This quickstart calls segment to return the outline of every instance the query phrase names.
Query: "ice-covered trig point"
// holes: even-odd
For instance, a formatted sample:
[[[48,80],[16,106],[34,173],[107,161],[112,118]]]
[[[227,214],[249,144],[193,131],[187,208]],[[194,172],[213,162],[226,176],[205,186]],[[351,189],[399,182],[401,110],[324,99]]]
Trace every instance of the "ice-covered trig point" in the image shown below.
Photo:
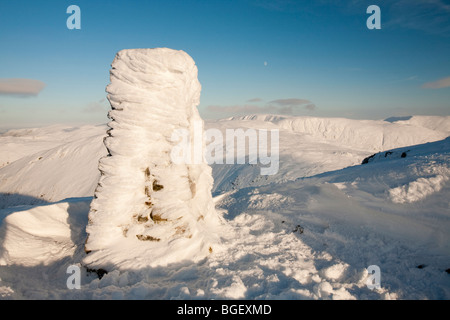
[[[189,260],[200,260],[213,252],[218,239],[217,231],[220,221],[215,211],[211,193],[213,181],[211,169],[205,160],[199,164],[175,164],[171,159],[171,150],[178,143],[170,138],[175,129],[193,130],[194,125],[202,121],[197,110],[199,102],[201,87],[197,77],[197,68],[192,58],[184,52],[165,48],[124,50],[119,52],[112,63],[111,82],[106,89],[111,106],[108,135],[104,142],[110,154],[99,161],[101,176],[91,207],[87,229],[88,237],[85,247],[87,253],[84,263],[88,268],[117,269],[138,269]]]

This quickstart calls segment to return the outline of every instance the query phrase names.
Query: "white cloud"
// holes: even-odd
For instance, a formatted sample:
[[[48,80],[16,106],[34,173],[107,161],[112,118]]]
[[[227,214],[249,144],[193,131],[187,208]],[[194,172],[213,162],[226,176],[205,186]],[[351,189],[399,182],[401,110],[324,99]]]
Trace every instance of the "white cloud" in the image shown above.
[[[0,79],[0,95],[9,95],[23,97],[32,96],[36,96],[43,90],[46,85],[44,82],[37,80],[32,79],[14,78],[8,79]]]
[[[422,88],[429,89],[439,89],[443,88],[450,87],[450,77],[448,77],[432,82],[423,83]]]

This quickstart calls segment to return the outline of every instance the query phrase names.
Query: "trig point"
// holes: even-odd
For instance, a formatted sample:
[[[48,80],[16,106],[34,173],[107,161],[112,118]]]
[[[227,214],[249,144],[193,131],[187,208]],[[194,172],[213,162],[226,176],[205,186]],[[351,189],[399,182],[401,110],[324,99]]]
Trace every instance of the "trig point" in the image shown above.
[[[201,121],[197,108],[199,102],[201,87],[197,77],[197,68],[193,59],[184,52],[165,48],[124,50],[119,52],[112,63],[111,82],[106,89],[111,106],[108,136],[103,140],[109,154],[99,161],[101,175],[89,213],[88,237],[85,247],[87,255],[83,262],[88,268],[117,269],[136,269],[178,262],[184,260],[199,260],[212,253],[217,242],[217,228],[220,223],[214,208],[211,192],[213,181],[211,169],[205,161],[196,164],[174,163],[171,158],[171,151],[176,143],[170,139],[175,129],[192,130],[193,124]]]

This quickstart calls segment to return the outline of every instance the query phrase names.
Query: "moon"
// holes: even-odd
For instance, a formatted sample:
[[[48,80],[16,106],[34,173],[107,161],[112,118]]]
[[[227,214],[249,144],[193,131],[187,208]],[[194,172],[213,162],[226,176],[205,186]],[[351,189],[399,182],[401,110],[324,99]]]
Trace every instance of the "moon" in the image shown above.
[[[268,64],[267,61],[264,61],[264,65],[266,68]]]

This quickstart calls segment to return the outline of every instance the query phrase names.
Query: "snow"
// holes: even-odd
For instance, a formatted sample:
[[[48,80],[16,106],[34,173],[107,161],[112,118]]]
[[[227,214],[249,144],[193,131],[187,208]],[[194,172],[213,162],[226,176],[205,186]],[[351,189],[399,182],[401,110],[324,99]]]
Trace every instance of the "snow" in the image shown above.
[[[0,209],[16,205],[27,204],[38,204],[59,201],[68,197],[75,197],[92,196],[99,178],[98,163],[99,159],[105,155],[105,149],[102,143],[106,128],[104,125],[96,126],[70,127],[63,126],[42,128],[30,130],[15,130],[13,137],[9,132],[0,136],[0,141],[2,148],[0,155],[10,162],[6,167],[0,169],[1,182],[0,187]]]
[[[80,235],[84,234],[86,222],[86,212],[89,208],[90,199],[86,201],[82,199],[71,199],[63,202],[47,205],[32,207],[15,207],[13,211],[17,214],[9,214],[4,219],[0,233],[3,240],[2,250],[0,252],[0,265],[19,264],[26,267],[30,267],[40,265],[48,266],[66,257],[74,255],[80,240]],[[8,214],[8,208],[2,212]],[[22,241],[25,239],[30,239],[33,241]]]
[[[206,128],[251,128],[280,129],[280,170],[277,175],[261,177],[257,165],[212,165],[215,209],[225,223],[215,229],[223,243],[214,252],[195,262],[181,259],[165,266],[147,266],[132,270],[112,269],[100,279],[83,266],[87,221],[99,175],[95,170],[101,157],[106,155],[103,144],[106,126],[65,127],[16,130],[14,136],[1,134],[0,139],[8,139],[8,144],[0,144],[4,158],[13,148],[24,155],[0,169],[1,193],[10,195],[1,197],[0,224],[0,295],[2,299],[342,299],[450,299],[450,276],[446,271],[450,266],[450,229],[449,180],[450,138],[443,137],[450,127],[446,117],[434,117],[439,125],[432,130],[429,117],[413,117],[405,122],[370,121],[373,132],[383,132],[389,128],[389,144],[392,148],[380,149],[379,141],[348,145],[350,136],[341,133],[367,127],[354,120],[324,119],[324,123],[335,122],[336,135],[292,130],[285,123],[302,122],[304,118],[257,115],[253,117],[207,121]],[[66,287],[67,269],[70,265],[81,266],[81,290],[70,290]],[[381,272],[381,289],[370,290],[366,284],[369,265],[379,265]],[[428,142],[419,134],[426,125]],[[365,164],[360,163],[375,152],[379,152]],[[32,147],[32,140],[48,143]],[[57,188],[58,179],[66,181]],[[42,155],[47,155],[40,160],[32,162]]]
[[[197,109],[201,89],[194,61],[185,52],[162,48],[119,51],[112,65],[108,97],[112,108],[108,125],[86,126],[59,126],[12,130],[0,135],[0,299],[324,299],[347,300],[372,299],[450,299],[450,117],[425,116],[393,117],[383,121],[270,115],[253,115],[202,122]],[[195,134],[204,130],[214,129],[225,137],[226,130],[265,130],[279,133],[278,172],[272,175],[261,175],[265,163],[206,163],[206,157],[197,157],[206,146]],[[194,145],[194,161],[176,162],[173,157],[180,142],[174,133],[187,132],[187,141]],[[377,288],[368,287],[372,266],[381,271],[381,282]],[[80,289],[68,287],[72,270],[79,270]],[[225,159],[227,138],[223,141],[214,141],[209,146],[223,148]]]
[[[327,171],[336,170],[361,163],[365,158],[374,153],[395,148],[405,147],[444,139],[450,135],[450,117],[434,117],[436,125],[435,129],[424,128],[432,123],[433,117],[417,116],[413,117],[407,122],[393,122],[366,120],[355,120],[338,118],[295,117],[268,115],[250,115],[222,120],[210,121],[206,122],[206,128],[216,128],[223,132],[231,128],[259,129],[264,128],[268,130],[279,129],[280,141],[279,159],[280,167],[278,173],[272,176],[263,176],[259,174],[259,167],[254,165],[212,165],[214,180],[213,194],[217,195],[234,189],[250,186],[258,186],[274,182],[282,182],[291,181],[301,177],[313,176]]]
[[[429,178],[420,178],[416,180],[411,182],[406,185],[389,190],[391,201],[398,203],[410,203],[418,201],[436,192],[440,191],[445,184],[448,179],[450,175],[447,169],[445,175],[437,175],[433,177]]]
[[[175,131],[182,130],[193,133],[202,122],[197,110],[201,86],[197,78],[197,68],[191,57],[184,52],[165,48],[121,50],[116,56],[111,66],[111,82],[107,88],[108,96],[112,109],[109,113],[108,136],[104,141],[109,154],[100,160],[99,167],[101,174],[90,209],[86,246],[87,255],[83,261],[87,268],[113,270],[140,269],[151,266],[165,265],[187,259],[199,261],[216,249],[219,220],[214,208],[211,191],[213,183],[212,171],[204,159],[191,164],[186,162],[177,163],[173,161],[172,154],[179,141],[172,140]],[[198,153],[203,154],[204,142]]]

